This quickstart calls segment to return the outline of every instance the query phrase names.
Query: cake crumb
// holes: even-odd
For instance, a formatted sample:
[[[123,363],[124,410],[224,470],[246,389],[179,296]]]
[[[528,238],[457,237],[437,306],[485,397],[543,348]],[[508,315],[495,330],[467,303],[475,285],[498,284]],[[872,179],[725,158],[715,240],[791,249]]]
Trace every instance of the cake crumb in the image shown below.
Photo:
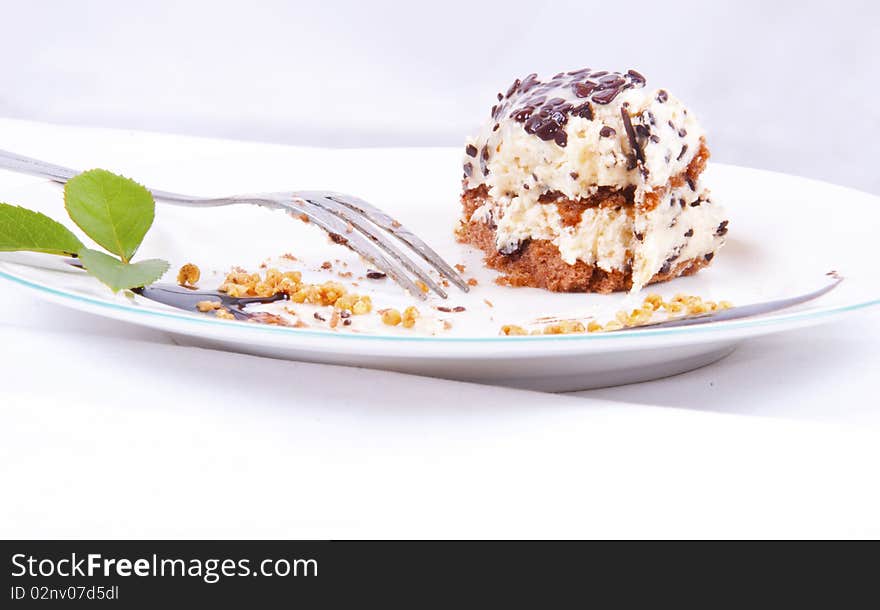
[[[470,278],[466,281],[468,285],[473,287],[478,285],[478,280],[477,282],[476,278]]]
[[[292,326],[289,322],[279,315],[268,312],[256,312],[248,318],[247,322],[259,323],[278,326]]]
[[[487,299],[483,299],[484,303],[489,307],[494,307],[494,304],[490,301]]]
[[[464,273],[465,271],[465,266],[466,265],[458,263],[460,264],[455,264],[454,267],[459,273]]]
[[[501,334],[506,336],[527,335],[527,331],[520,326],[516,325],[505,325],[501,327]]]

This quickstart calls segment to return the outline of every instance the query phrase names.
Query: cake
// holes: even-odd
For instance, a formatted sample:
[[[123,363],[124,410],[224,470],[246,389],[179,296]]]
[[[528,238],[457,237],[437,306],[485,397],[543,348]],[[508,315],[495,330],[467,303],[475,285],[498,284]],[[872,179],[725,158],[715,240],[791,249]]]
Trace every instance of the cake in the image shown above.
[[[457,231],[459,240],[484,250],[486,265],[502,272],[498,282],[514,286],[531,286],[557,291],[607,292],[640,289],[645,285],[695,273],[711,263],[725,239],[728,224],[721,207],[713,202],[701,178],[709,156],[704,132],[693,114],[665,89],[649,89],[643,76],[632,69],[624,73],[580,69],[542,81],[534,74],[515,81],[491,109],[491,116],[479,132],[466,142],[463,166],[463,216]]]

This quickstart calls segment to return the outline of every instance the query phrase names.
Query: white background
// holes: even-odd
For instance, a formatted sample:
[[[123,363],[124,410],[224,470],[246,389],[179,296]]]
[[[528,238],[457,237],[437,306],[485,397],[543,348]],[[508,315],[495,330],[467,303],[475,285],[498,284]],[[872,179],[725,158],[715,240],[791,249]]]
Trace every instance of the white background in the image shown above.
[[[666,87],[693,107],[710,133],[709,143],[717,161],[794,173],[880,193],[880,178],[875,159],[880,123],[880,5],[870,0],[813,2],[750,0],[728,1],[507,1],[446,0],[442,2],[229,0],[125,2],[106,0],[19,2],[3,1],[4,31],[0,43],[0,116],[281,142],[340,146],[457,144],[487,113],[496,91],[532,71],[547,75],[577,67],[635,68],[647,76],[649,85]]]
[[[275,361],[175,346],[167,335],[49,306],[10,285],[3,285],[0,328],[0,537],[136,537],[557,536],[880,536],[880,493],[876,484],[880,423],[875,374],[880,366],[880,311],[824,327],[749,341],[723,362],[671,379],[562,396],[518,391],[354,369]],[[637,69],[691,104],[707,128],[716,160],[820,178],[880,193],[875,160],[880,123],[877,104],[880,12],[872,2],[442,2],[154,2],[2,2],[5,31],[0,39],[0,116],[56,123],[336,146],[458,144],[488,110],[495,92],[520,75],[589,66]],[[130,168],[149,167],[159,153],[182,159],[234,144],[189,140],[174,141],[130,131],[97,131],[5,122],[6,146],[46,157],[62,149],[64,162],[107,158]],[[3,192],[32,179],[3,175]]]

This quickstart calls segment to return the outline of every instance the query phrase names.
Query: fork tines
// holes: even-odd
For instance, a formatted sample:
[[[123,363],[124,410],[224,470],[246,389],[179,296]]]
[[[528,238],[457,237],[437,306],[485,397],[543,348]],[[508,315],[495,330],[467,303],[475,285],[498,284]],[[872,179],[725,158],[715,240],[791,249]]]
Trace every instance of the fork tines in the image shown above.
[[[312,191],[299,191],[280,202],[288,211],[297,215],[304,215],[327,232],[334,242],[347,246],[418,298],[425,299],[427,288],[446,299],[448,294],[410,254],[415,253],[424,263],[465,292],[469,291],[469,286],[451,266],[423,241],[391,216],[360,198],[332,192]],[[389,236],[396,238],[408,252],[404,252]]]

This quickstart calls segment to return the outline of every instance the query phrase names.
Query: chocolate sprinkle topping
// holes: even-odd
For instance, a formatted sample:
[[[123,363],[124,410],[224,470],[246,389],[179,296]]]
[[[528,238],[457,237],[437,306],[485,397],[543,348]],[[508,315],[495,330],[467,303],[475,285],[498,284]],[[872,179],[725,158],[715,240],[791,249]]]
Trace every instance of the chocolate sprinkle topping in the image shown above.
[[[609,104],[624,90],[645,86],[645,77],[631,69],[625,74],[603,71],[592,72],[589,68],[556,75],[547,82],[538,81],[536,74],[531,74],[521,81],[517,79],[511,86],[497,108],[493,108],[493,116],[505,115],[522,124],[526,132],[547,141],[553,141],[561,147],[567,146],[567,136],[564,129],[571,114],[592,121],[593,115],[590,103]],[[587,100],[582,104],[575,104],[573,98]]]
[[[530,240],[526,239],[521,241],[512,241],[505,244],[497,250],[499,253],[506,256],[510,256],[515,255],[521,253]]]
[[[643,85],[646,81],[645,77],[641,74],[635,70],[629,69],[626,74],[631,77],[634,82],[638,82]]]
[[[366,278],[376,280],[384,279],[388,276],[384,272],[373,270],[368,270],[366,274]]]
[[[612,127],[608,126],[603,126],[601,130],[600,131],[600,137],[611,137],[617,134],[616,133],[616,132]]]
[[[593,113],[591,104],[589,102],[585,102],[585,103],[572,109],[571,113],[576,116],[589,120],[593,120]]]
[[[489,158],[489,152],[487,146],[484,145],[482,148],[480,158],[480,164],[481,170],[484,176],[488,176],[489,172],[486,161],[487,162]]]
[[[660,89],[662,90],[659,90],[656,97],[657,101],[661,103],[665,103],[668,99],[668,93],[664,90]]]
[[[465,177],[471,177],[473,173],[473,167],[472,163],[468,162],[463,165],[463,168]]]
[[[685,143],[682,148],[681,151],[675,160],[679,161],[683,158],[685,154],[688,149],[688,147]]]
[[[637,140],[636,134],[632,124],[628,110],[622,106],[621,111],[621,115],[628,138],[632,149],[637,159],[640,163],[644,163],[645,157],[642,149]]]
[[[727,227],[728,225],[728,221],[724,219],[719,225],[716,231],[716,236],[725,236],[728,231]]]
[[[581,83],[575,83],[573,86],[573,90],[576,96],[580,98],[584,98],[588,97],[594,91],[596,87],[596,83],[589,81]]]
[[[691,237],[695,234],[694,233],[693,227],[686,232],[684,234],[685,237]]]
[[[474,146],[472,144],[468,144],[465,149],[467,155],[471,157],[476,157],[478,153],[478,149]]]
[[[704,259],[708,262],[712,260],[714,256],[714,252],[709,252],[711,253],[707,253],[704,257]]]

